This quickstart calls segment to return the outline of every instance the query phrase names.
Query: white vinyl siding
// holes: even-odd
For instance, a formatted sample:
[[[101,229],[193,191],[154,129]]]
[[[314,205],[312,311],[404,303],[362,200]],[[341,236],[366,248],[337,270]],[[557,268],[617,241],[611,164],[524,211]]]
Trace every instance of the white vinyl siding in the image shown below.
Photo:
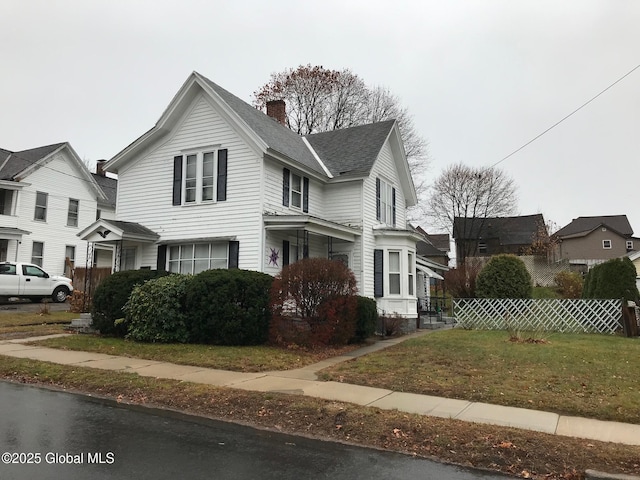
[[[261,159],[228,124],[202,95],[198,95],[174,129],[147,149],[140,157],[123,167],[118,173],[118,200],[117,211],[119,220],[137,222],[161,235],[162,241],[187,243],[191,240],[223,238],[227,241],[232,238],[240,242],[239,268],[257,270],[261,262],[262,215],[261,192]],[[182,151],[186,155],[207,153],[212,145],[217,149],[227,149],[227,201],[195,203],[186,208],[172,207],[173,175],[174,157]],[[153,245],[143,245],[140,258],[141,266],[155,268],[157,247]]]

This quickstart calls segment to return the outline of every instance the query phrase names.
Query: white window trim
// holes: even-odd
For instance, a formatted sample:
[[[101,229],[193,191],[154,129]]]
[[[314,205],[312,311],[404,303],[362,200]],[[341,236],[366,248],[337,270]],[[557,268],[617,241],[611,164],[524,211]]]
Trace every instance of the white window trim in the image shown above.
[[[412,297],[416,296],[416,280],[415,257],[415,252],[409,251],[407,255],[408,265],[408,295]]]
[[[181,189],[182,205],[185,206],[217,203],[217,183],[219,166],[218,153],[221,146],[214,146],[192,151],[182,151],[182,182]],[[203,192],[204,156],[209,153],[213,154],[213,165],[212,196],[212,200],[203,200]],[[187,158],[190,156],[196,156],[196,172],[195,199],[192,201],[187,201]]]
[[[612,240],[611,240],[606,239],[602,240],[602,245],[603,249],[612,249]],[[606,246],[606,244],[608,241],[608,246]]]
[[[633,241],[631,240],[626,240],[626,249],[629,250],[633,250],[634,246],[633,245]]]
[[[389,226],[393,226],[393,189],[395,188],[392,183],[389,182],[380,177],[378,177],[380,181],[380,221]]]
[[[36,194],[34,212],[34,221],[43,222],[47,222],[48,206],[48,198],[49,194],[45,192],[43,192],[37,191]],[[39,207],[44,209],[44,218],[42,219],[37,218],[36,213]],[[38,205],[38,194],[40,194],[44,195],[45,199],[45,201],[44,205]]]
[[[79,223],[80,201],[77,199],[69,198],[67,216],[67,226],[72,227],[78,227]],[[71,206],[74,201],[76,202],[76,206],[75,217],[72,215],[72,211]],[[72,219],[75,218],[75,224],[70,223],[71,218]]]
[[[398,297],[402,296],[402,272],[403,268],[402,261],[402,250],[387,250],[387,282],[388,286],[387,288],[389,297]],[[398,254],[398,271],[391,271],[391,263],[390,259],[392,254]],[[391,275],[398,277],[399,292],[391,292]]]

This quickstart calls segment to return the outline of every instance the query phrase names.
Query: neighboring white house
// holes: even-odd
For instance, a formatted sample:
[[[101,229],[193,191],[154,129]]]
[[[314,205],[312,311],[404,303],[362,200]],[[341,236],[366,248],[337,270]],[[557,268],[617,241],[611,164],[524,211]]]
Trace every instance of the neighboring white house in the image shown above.
[[[420,237],[407,226],[406,209],[418,202],[396,121],[388,121],[302,137],[283,126],[285,105],[283,101],[269,102],[268,116],[194,71],[188,78],[155,125],[105,164],[105,170],[118,174],[116,220],[102,218],[79,233],[84,240],[116,247],[114,269],[156,268],[192,274],[211,268],[241,268],[277,274],[283,266],[307,256],[341,259],[355,272],[360,295],[376,298],[380,312],[416,318],[416,242]]]
[[[78,232],[95,221],[98,203],[107,201],[106,196],[80,158],[67,142],[16,152],[0,149],[0,261],[18,261],[35,263],[51,274],[63,274],[65,270],[65,257],[84,267],[88,243],[78,238]]]

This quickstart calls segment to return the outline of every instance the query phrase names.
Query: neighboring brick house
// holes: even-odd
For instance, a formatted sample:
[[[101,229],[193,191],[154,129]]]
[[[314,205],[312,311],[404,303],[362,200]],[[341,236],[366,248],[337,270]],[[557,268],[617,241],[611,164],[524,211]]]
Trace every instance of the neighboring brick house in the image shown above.
[[[547,239],[544,217],[541,214],[523,216],[475,218],[455,217],[453,228],[453,235],[456,245],[456,258],[458,263],[467,258],[476,257],[488,257],[499,254],[527,255],[531,253],[532,245],[537,238],[544,243]]]
[[[582,271],[586,271],[592,266],[610,259],[622,257],[636,250],[640,239],[634,238],[632,229],[626,215],[615,215],[611,216],[594,216],[577,218],[554,234],[558,241],[559,258],[569,261],[573,268]]]

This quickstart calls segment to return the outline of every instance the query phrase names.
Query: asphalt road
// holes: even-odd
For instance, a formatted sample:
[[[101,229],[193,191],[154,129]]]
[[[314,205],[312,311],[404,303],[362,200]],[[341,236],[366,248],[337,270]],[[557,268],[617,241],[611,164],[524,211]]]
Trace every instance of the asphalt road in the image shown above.
[[[133,408],[110,401],[0,381],[0,479],[127,479],[275,479],[279,480],[348,479],[420,479],[447,480],[502,479],[507,478],[398,454],[287,435],[221,422],[137,407]]]

